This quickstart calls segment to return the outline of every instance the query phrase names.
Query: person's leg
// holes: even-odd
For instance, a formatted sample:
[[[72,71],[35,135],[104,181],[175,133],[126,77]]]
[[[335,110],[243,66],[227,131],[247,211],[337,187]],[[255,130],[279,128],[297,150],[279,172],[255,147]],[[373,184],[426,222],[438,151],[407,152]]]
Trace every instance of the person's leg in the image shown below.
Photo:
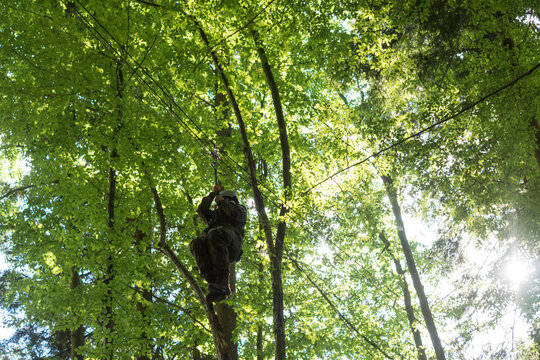
[[[218,227],[211,229],[208,233],[208,246],[210,258],[215,272],[215,281],[209,283],[209,293],[207,297],[208,301],[219,301],[225,299],[230,294],[229,279],[229,248],[232,240],[228,231],[222,227]]]
[[[194,256],[201,275],[208,283],[215,282],[216,274],[212,261],[209,250],[208,241],[208,237],[203,234],[194,239],[190,244],[190,253]]]

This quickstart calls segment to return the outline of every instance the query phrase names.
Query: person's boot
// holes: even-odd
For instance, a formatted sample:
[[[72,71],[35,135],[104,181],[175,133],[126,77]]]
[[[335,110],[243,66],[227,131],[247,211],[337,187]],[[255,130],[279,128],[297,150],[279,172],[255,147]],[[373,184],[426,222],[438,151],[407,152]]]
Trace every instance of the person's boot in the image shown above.
[[[215,282],[209,282],[209,292],[205,299],[209,302],[218,302],[227,299],[231,292],[229,285],[229,273],[225,272],[218,275]]]

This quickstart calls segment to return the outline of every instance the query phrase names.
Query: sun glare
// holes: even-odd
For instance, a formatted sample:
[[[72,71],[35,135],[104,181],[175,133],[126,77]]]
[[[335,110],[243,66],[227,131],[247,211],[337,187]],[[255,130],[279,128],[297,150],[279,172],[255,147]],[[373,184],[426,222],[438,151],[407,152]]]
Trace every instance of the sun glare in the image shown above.
[[[520,285],[525,282],[528,278],[532,270],[530,264],[523,259],[513,258],[505,265],[504,270],[505,277],[515,285]]]

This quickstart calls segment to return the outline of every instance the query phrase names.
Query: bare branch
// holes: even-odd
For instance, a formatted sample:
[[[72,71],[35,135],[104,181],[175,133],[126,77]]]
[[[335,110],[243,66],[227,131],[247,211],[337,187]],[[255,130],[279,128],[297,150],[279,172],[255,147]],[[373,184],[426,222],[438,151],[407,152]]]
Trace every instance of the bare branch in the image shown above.
[[[33,188],[36,186],[34,185],[27,185],[29,186],[18,187],[20,188],[15,188],[10,190],[6,193],[0,197],[0,200],[2,200],[16,193],[25,191],[28,189]]]

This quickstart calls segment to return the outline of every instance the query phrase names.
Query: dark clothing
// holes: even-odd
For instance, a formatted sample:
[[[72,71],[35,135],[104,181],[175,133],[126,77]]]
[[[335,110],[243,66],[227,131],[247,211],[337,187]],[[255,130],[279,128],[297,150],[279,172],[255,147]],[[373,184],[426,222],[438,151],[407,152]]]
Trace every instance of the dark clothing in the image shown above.
[[[190,250],[196,260],[200,272],[209,285],[210,294],[220,293],[228,295],[230,293],[229,286],[229,263],[234,262],[239,260],[242,254],[242,245],[244,233],[244,229],[247,219],[247,211],[245,207],[231,200],[220,200],[217,204],[217,208],[214,210],[209,209],[216,195],[214,192],[203,198],[197,210],[198,213],[207,225],[204,233],[193,240],[190,245]]]
[[[247,213],[245,206],[240,205],[233,201],[222,200],[217,203],[217,210],[211,210],[210,207],[216,195],[212,191],[210,194],[202,199],[197,211],[203,220],[208,225],[204,232],[207,233],[212,228],[223,226],[234,231],[243,240],[244,232],[244,227],[246,223]]]

